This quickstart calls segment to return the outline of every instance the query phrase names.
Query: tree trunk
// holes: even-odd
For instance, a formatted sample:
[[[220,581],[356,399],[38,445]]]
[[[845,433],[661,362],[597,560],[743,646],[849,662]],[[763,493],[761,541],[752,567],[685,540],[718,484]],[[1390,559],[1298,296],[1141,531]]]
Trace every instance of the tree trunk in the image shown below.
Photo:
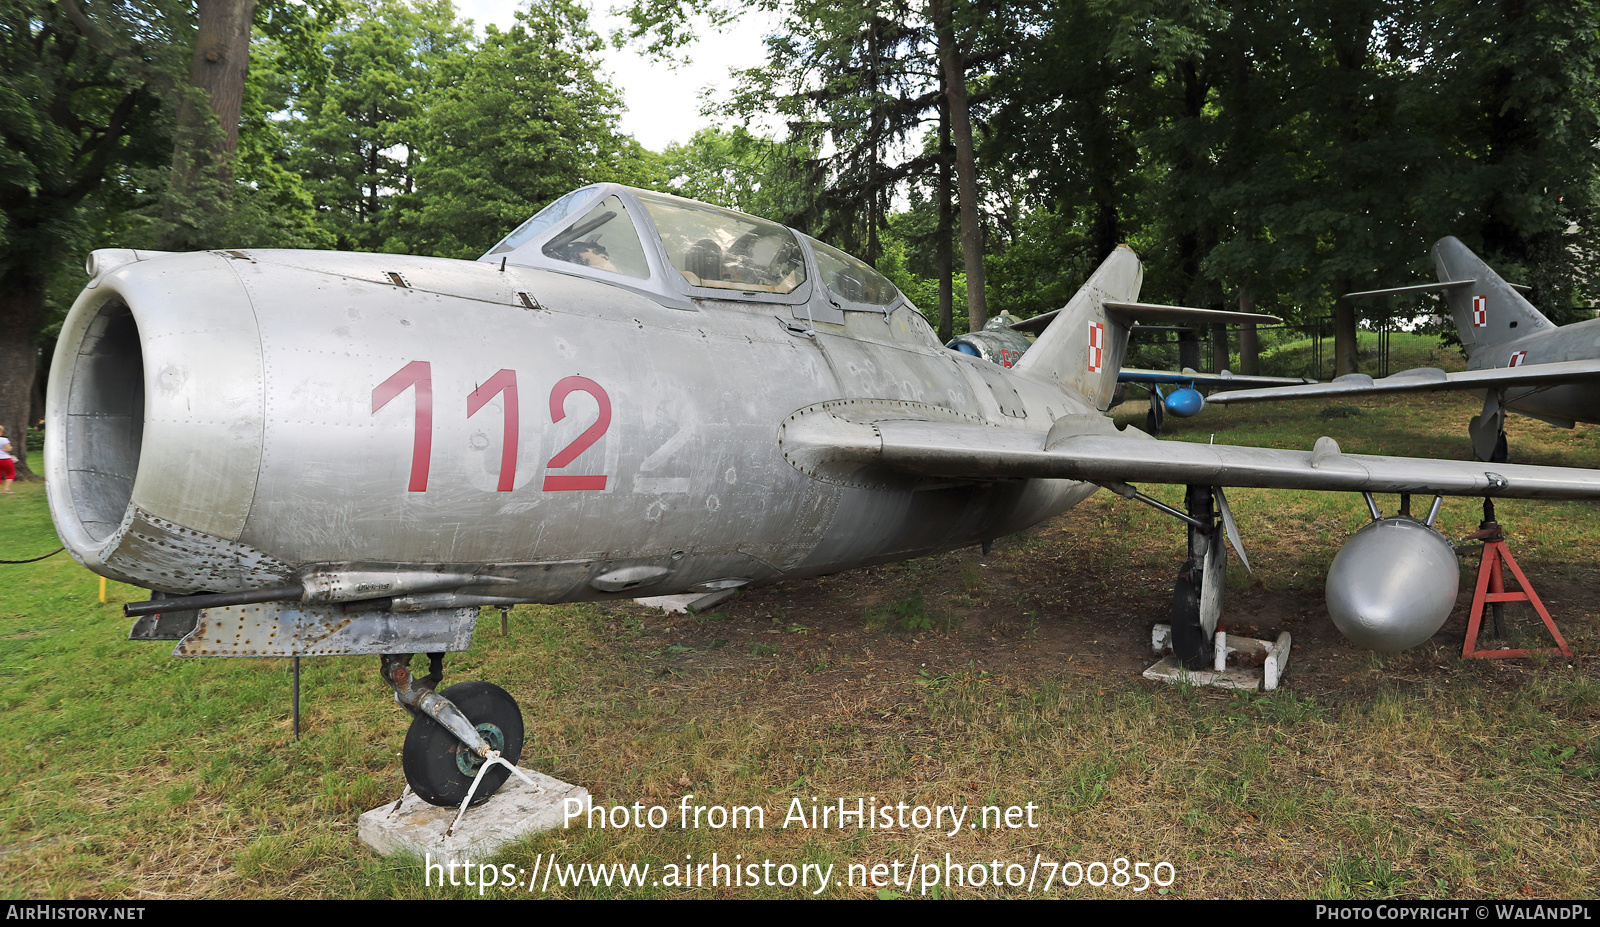
[[[1371,43],[1377,20],[1377,4],[1364,2],[1337,5],[1331,33],[1333,49],[1344,87],[1358,89],[1342,93],[1339,102],[1340,138],[1353,148],[1366,142],[1371,136],[1365,118],[1374,99],[1368,75]],[[1354,304],[1341,296],[1334,304],[1334,376],[1342,376],[1358,372],[1357,314]],[[1340,277],[1334,292],[1341,294],[1352,292],[1348,278]]]
[[[1197,330],[1190,328],[1185,328],[1178,331],[1179,365],[1180,369],[1189,368],[1198,370],[1201,364],[1200,357],[1200,340]]]
[[[198,34],[190,74],[191,84],[207,93],[211,109],[222,132],[222,139],[217,161],[218,174],[231,179],[233,157],[237,149],[244,91],[247,77],[250,39],[257,0],[198,0]]]
[[[1359,372],[1357,315],[1354,304],[1351,300],[1340,298],[1334,305],[1334,371],[1336,377]],[[1348,281],[1340,280],[1340,292],[1348,292],[1350,288]]]
[[[945,82],[955,146],[955,168],[960,200],[960,232],[967,280],[969,331],[981,331],[987,319],[984,282],[982,237],[978,216],[978,200],[973,138],[963,63],[958,60],[953,23],[948,0],[930,0],[929,9],[935,30],[941,69]]]
[[[26,444],[39,351],[35,336],[42,323],[44,314],[46,275],[38,271],[13,268],[0,279],[0,423],[12,445],[11,451],[16,458],[17,479],[37,479],[28,465]]]
[[[258,0],[197,0],[198,28],[190,75],[190,89],[179,102],[173,154],[173,189],[165,211],[169,227],[162,235],[162,246],[175,249],[205,247],[211,223],[221,216],[233,182],[233,161],[237,148],[247,72],[251,29]]]
[[[950,140],[950,125],[948,97],[941,99],[939,110],[939,143],[938,222],[936,248],[937,262],[939,313],[938,335],[941,343],[947,343],[953,339],[953,211],[952,169],[953,152]],[[941,72],[941,91],[944,86],[944,79]]]
[[[1260,368],[1259,361],[1260,343],[1256,323],[1247,321],[1240,326],[1239,335],[1239,374],[1251,376],[1258,375]],[[1255,307],[1249,285],[1241,289],[1238,308],[1239,312],[1255,313]]]
[[[1211,328],[1212,340],[1212,372],[1217,373],[1230,368],[1230,358],[1228,325],[1224,323],[1213,323]]]

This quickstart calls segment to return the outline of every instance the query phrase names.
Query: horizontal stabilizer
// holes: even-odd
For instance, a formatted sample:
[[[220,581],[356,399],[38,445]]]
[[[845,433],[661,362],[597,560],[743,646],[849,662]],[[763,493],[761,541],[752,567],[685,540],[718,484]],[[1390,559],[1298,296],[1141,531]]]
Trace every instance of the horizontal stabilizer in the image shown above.
[[[1316,397],[1369,395],[1413,391],[1500,389],[1554,385],[1581,380],[1600,379],[1600,358],[1446,373],[1438,368],[1417,368],[1379,379],[1359,374],[1348,375],[1326,383],[1230,391],[1209,399],[1213,403],[1238,403]]]
[[[1473,286],[1477,281],[1473,279],[1465,279],[1433,283],[1429,283],[1374,290],[1346,293],[1343,298],[1352,299],[1442,291],[1462,287]]]
[[[1465,279],[1365,291],[1346,293],[1343,298],[1353,299],[1430,292],[1444,291],[1472,286],[1478,282],[1474,279]],[[1531,292],[1531,286],[1508,283],[1506,285],[1521,293]]]
[[[1227,324],[1280,324],[1282,318],[1261,314],[1108,300],[1103,303],[1105,312],[1119,316],[1126,323],[1150,323],[1192,325],[1220,323]],[[1009,326],[1014,330],[1025,332],[1039,332],[1044,330],[1061,310],[1054,310]]]

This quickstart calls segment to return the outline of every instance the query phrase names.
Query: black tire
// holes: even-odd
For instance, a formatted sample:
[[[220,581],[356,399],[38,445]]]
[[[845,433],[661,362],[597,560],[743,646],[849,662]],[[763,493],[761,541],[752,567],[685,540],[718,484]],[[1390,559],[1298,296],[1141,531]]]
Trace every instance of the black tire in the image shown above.
[[[1213,640],[1205,632],[1200,623],[1200,584],[1186,576],[1180,576],[1175,585],[1171,617],[1172,645],[1175,656],[1187,668],[1193,670],[1203,670],[1212,668],[1214,647]]]
[[[430,716],[419,713],[414,718],[406,737],[402,753],[403,767],[408,784],[419,797],[431,804],[447,807],[457,806],[465,799],[482,760],[477,757],[457,738]],[[467,681],[450,687],[439,694],[451,701],[509,763],[518,763],[523,745],[524,731],[521,713],[514,699],[500,687],[484,681]],[[497,765],[483,777],[471,805],[480,805],[494,794],[510,775],[506,767]]]
[[[1496,445],[1489,462],[1496,463],[1505,463],[1509,461],[1508,443],[1506,434],[1503,428],[1498,432]]]

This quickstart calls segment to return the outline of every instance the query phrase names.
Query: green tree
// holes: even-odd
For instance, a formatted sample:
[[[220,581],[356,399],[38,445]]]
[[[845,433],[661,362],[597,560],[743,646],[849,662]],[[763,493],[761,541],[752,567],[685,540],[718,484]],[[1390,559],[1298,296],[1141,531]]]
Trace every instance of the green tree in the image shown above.
[[[1580,254],[1595,254],[1596,187],[1600,156],[1600,7],[1590,2],[1534,4],[1502,0],[1490,3],[1449,2],[1441,4],[1437,18],[1425,22],[1440,50],[1428,62],[1427,77],[1444,89],[1458,140],[1449,189],[1439,191],[1442,200],[1463,211],[1449,232],[1480,246],[1485,260],[1532,286],[1531,300],[1559,325],[1577,319],[1571,307],[1580,300]]]
[[[491,27],[477,52],[459,59],[459,78],[430,95],[421,161],[415,166],[415,186],[384,224],[386,248],[453,257],[475,257],[553,198],[584,184],[605,180],[657,187],[663,180],[657,157],[617,130],[620,102],[614,90],[595,73],[601,42],[588,26],[586,10],[569,0],[535,0],[506,32]]]
[[[932,156],[906,152],[906,144],[939,97],[926,26],[915,9],[887,0],[841,5],[825,0],[807,0],[788,7],[781,33],[767,37],[768,63],[741,73],[732,109],[746,118],[773,111],[788,124],[789,144],[816,154],[799,165],[810,187],[821,191],[802,213],[780,217],[874,264],[882,252],[880,234],[886,228],[896,191],[911,177],[935,166]]]
[[[296,60],[299,52],[292,46],[259,34],[252,52],[252,64],[244,95],[238,145],[232,161],[235,177],[225,226],[219,235],[206,244],[213,247],[221,240],[257,247],[303,248],[332,248],[337,243],[333,232],[319,222],[313,197],[296,168],[291,138],[283,114],[289,110],[297,76],[306,74],[309,66]],[[314,72],[318,64],[312,63],[308,69]]]
[[[696,132],[687,143],[672,143],[661,153],[661,169],[671,191],[679,195],[724,206],[754,215],[779,219],[802,214],[817,195],[795,169],[798,163],[816,157],[813,152],[794,153],[793,147],[754,135],[741,126],[730,130],[707,127]]]
[[[459,21],[449,0],[423,0],[412,5],[398,0],[371,0],[325,40],[326,73],[311,75],[293,101],[295,117],[289,126],[293,168],[302,176],[324,225],[331,230],[340,249],[378,250],[386,237],[378,223],[399,197],[412,191],[428,121],[428,108],[435,88],[461,77],[474,44],[469,24]]]
[[[1011,8],[1018,36],[1014,53],[998,75],[996,111],[988,149],[991,158],[1009,164],[1031,193],[1031,201],[1087,229],[1088,262],[1092,267],[1129,238],[1131,214],[1141,198],[1143,175],[1135,121],[1126,110],[1126,101],[1141,77],[1126,58],[1111,52],[1121,24],[1113,6],[1075,0]]]
[[[171,170],[151,178],[144,184],[160,201],[159,219],[149,226],[158,247],[174,251],[212,247],[217,241],[271,234],[270,227],[284,225],[269,218],[273,212],[251,195],[264,179],[259,173],[245,177],[238,163],[241,141],[261,100],[261,82],[252,78],[252,61],[265,49],[272,60],[255,64],[271,67],[289,59],[314,72],[327,26],[343,15],[342,0],[195,0],[195,14],[186,28],[176,30],[174,39],[190,49],[187,79],[172,81],[163,89],[164,113],[172,138]]]
[[[249,63],[250,40],[258,0],[196,0],[197,16],[187,85],[178,84],[168,90],[176,105],[172,164],[161,246],[175,251],[206,246],[200,240],[216,233],[230,198]]]
[[[170,28],[184,21],[184,8],[156,3],[145,5],[80,5],[73,1],[3,0],[0,9],[0,145],[0,419],[19,454],[20,472],[29,476],[24,442],[40,349],[36,338],[46,319],[46,301],[51,275],[71,260],[86,231],[81,205],[115,177],[139,165],[153,166],[171,154],[164,135],[150,131],[157,122],[160,86],[179,70]]]
[[[1298,130],[1306,119],[1293,95],[1286,93],[1287,65],[1297,32],[1294,23],[1270,7],[1235,7],[1224,29],[1211,41],[1216,84],[1211,103],[1214,118],[1210,135],[1216,146],[1208,195],[1217,240],[1201,262],[1200,271],[1216,283],[1238,311],[1255,312],[1259,303],[1276,314],[1284,311],[1284,295],[1292,291],[1303,275],[1303,266],[1284,260],[1286,251],[1273,240],[1267,217],[1274,209],[1293,209],[1301,192],[1299,172],[1304,160]],[[1260,345],[1254,323],[1239,327],[1239,373],[1258,374]],[[1214,343],[1226,347],[1226,338],[1216,338]]]

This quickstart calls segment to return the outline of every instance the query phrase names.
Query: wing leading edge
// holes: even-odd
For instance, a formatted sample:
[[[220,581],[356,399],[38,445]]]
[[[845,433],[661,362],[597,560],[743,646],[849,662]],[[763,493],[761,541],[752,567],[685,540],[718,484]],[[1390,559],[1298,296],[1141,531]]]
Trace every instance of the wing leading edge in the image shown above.
[[[950,481],[1019,478],[1056,478],[1105,484],[1147,482],[1257,488],[1562,499],[1600,499],[1600,471],[1520,465],[1345,454],[1330,437],[1321,438],[1310,451],[1158,441],[1136,430],[1118,431],[1110,420],[1100,415],[1072,415],[1058,420],[1048,434],[983,425],[911,418],[866,420],[839,405],[802,409],[786,420],[781,431],[782,450],[792,465],[816,479],[856,486],[902,487]]]

